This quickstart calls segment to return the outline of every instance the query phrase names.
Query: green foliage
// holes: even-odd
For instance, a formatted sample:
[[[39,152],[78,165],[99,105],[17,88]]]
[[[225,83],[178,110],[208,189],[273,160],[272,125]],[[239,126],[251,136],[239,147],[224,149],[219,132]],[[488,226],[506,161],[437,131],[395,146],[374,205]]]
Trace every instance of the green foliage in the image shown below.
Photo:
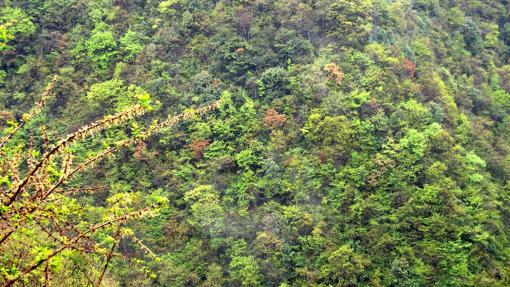
[[[313,146],[317,146],[326,150],[329,148],[334,154],[334,156],[339,157],[347,155],[350,150],[351,130],[351,124],[346,116],[323,116],[318,113],[311,113],[308,119],[301,131],[308,142]]]
[[[112,4],[113,1],[109,0],[96,0],[98,1],[93,1],[87,2],[88,14],[88,15],[94,22],[95,23],[100,23],[113,20],[115,17],[115,11]]]
[[[289,90],[288,85],[289,87],[287,72],[284,68],[276,67],[274,68],[270,68],[264,71],[261,75],[260,79],[257,81],[259,93],[260,93],[261,97],[268,101],[285,96]]]
[[[185,193],[184,200],[190,204],[191,210],[196,221],[202,228],[206,228],[217,229],[221,223],[222,213],[223,215],[223,209],[220,204],[218,194],[214,190],[213,186],[200,186],[190,191]]]
[[[121,37],[120,42],[120,46],[124,54],[123,58],[129,61],[133,60],[136,56],[138,54],[142,51],[144,47],[138,34],[137,33],[132,31],[133,30],[129,30]]]
[[[232,253],[230,262],[229,267],[232,273],[232,279],[233,279],[239,282],[241,286],[252,287],[261,286],[261,279],[260,270],[258,266],[257,260],[252,256],[244,256],[247,247],[245,242],[241,240],[234,243],[231,252]]]
[[[15,286],[93,286],[104,267],[109,250],[116,244],[101,285],[108,286],[466,286],[510,286],[510,239],[508,234],[510,213],[510,29],[508,1],[265,0],[205,1],[19,0],[6,1],[0,12],[0,143],[14,131],[8,145],[0,147],[0,216],[2,220],[24,207],[38,208],[36,216],[10,218],[9,224],[23,226],[0,245],[0,284],[19,275],[34,259],[45,263],[23,276]],[[130,116],[105,122],[105,126],[57,149],[62,156],[52,157],[18,198],[22,202],[11,208],[7,196],[46,152],[59,143],[57,135],[66,135],[105,115],[125,112],[134,106],[148,112],[135,119]],[[62,190],[84,188],[48,197],[44,203],[29,201],[65,175],[66,169],[129,141],[126,146],[62,183]],[[124,220],[118,233],[114,224],[98,229],[91,237],[47,260],[48,254],[75,234],[99,223],[144,210],[141,220]],[[50,95],[40,100],[39,93],[53,74],[59,75]],[[194,114],[198,106],[206,106],[208,117]],[[8,232],[0,221],[0,239]]]
[[[366,268],[370,261],[355,253],[349,245],[342,245],[337,249],[328,254],[326,259],[327,263],[320,268],[320,276],[327,284],[331,284],[337,286],[353,286],[360,285],[363,281],[362,277],[364,273],[364,269]]]
[[[89,39],[84,43],[84,47],[87,56],[97,68],[102,69],[108,68],[115,58],[118,53],[117,48],[117,42],[114,35],[108,28],[104,23],[100,23],[95,29],[91,31],[91,35]]]
[[[171,15],[176,13],[175,6],[179,5],[181,1],[182,0],[167,0],[159,3],[158,10],[160,13],[164,13],[169,14]]]
[[[28,37],[35,33],[36,27],[29,16],[20,8],[15,8],[7,6],[3,6],[0,11],[0,52],[15,49],[15,46],[11,46],[17,41],[18,38]]]
[[[101,110],[105,110],[109,111],[113,110],[120,111],[133,104],[138,103],[142,104],[147,107],[150,103],[150,97],[148,93],[141,88],[133,85],[126,87],[122,80],[115,79],[107,81],[101,83],[97,83],[91,86],[89,92],[87,92],[87,99],[89,104],[92,109],[97,111]]]
[[[253,69],[254,65],[250,58],[251,51],[250,48],[244,40],[240,37],[220,38],[218,41],[214,50],[213,58],[215,59],[216,67],[217,71],[224,74],[227,78],[231,78],[238,82],[246,80],[249,72]]]
[[[348,43],[355,43],[365,40],[372,28],[372,17],[370,13],[373,4],[371,0],[358,0],[354,1],[342,0],[336,0],[334,1],[318,1],[318,4],[321,9],[324,9],[319,12],[323,13],[326,20],[329,25],[328,33],[341,41]]]

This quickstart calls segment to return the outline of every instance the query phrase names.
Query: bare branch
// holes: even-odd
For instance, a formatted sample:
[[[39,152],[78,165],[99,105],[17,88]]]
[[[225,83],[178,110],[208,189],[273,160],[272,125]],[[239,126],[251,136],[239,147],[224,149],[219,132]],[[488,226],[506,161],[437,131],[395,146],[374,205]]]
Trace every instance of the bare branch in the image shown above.
[[[82,128],[75,132],[69,135],[58,143],[53,149],[43,155],[41,159],[28,173],[17,187],[13,190],[13,194],[5,205],[10,206],[15,200],[25,185],[32,180],[32,177],[39,169],[47,164],[51,158],[57,154],[67,146],[78,140],[96,133],[107,127],[114,125],[131,117],[143,114],[145,110],[141,105],[137,105],[130,109],[112,116],[108,116],[102,119]]]
[[[106,258],[104,267],[103,268],[95,285],[97,287],[99,287],[102,281],[108,267],[110,261],[113,255],[113,253],[120,237],[121,224],[118,224],[117,228],[115,232],[114,239],[115,239],[113,244],[112,245]]]
[[[29,120],[33,118],[36,114],[40,112],[45,103],[47,98],[53,89],[55,83],[59,76],[55,75],[54,75],[51,81],[47,86],[39,101],[36,105],[32,112],[28,115],[27,120]],[[27,122],[26,120],[22,120],[22,122],[10,133],[5,137],[4,137],[0,143],[0,148],[2,148]]]

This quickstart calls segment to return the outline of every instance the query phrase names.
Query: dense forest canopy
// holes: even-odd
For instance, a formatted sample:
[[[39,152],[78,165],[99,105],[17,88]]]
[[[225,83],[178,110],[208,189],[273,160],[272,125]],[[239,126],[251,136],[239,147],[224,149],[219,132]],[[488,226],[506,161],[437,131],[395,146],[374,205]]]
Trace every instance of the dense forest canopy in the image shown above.
[[[2,0],[0,4],[0,286],[406,286],[510,286],[510,14],[510,2],[504,0],[18,0]]]

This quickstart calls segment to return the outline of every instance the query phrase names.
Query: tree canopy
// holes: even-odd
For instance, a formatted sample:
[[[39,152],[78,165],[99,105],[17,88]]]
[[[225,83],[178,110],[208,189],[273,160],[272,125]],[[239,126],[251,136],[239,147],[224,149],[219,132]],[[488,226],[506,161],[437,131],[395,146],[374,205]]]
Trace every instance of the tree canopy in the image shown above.
[[[510,286],[510,23],[509,1],[278,0],[154,1],[99,0],[7,0],[0,6],[0,286],[397,286]]]

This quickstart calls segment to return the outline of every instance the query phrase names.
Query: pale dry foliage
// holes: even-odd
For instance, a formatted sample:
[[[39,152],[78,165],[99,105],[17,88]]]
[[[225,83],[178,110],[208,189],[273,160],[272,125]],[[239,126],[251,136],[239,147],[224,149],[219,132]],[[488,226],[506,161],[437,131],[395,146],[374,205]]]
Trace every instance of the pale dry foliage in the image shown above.
[[[344,76],[344,74],[340,68],[336,63],[330,63],[325,66],[325,69],[328,74],[328,80],[333,81],[338,85],[339,85],[343,82]]]

